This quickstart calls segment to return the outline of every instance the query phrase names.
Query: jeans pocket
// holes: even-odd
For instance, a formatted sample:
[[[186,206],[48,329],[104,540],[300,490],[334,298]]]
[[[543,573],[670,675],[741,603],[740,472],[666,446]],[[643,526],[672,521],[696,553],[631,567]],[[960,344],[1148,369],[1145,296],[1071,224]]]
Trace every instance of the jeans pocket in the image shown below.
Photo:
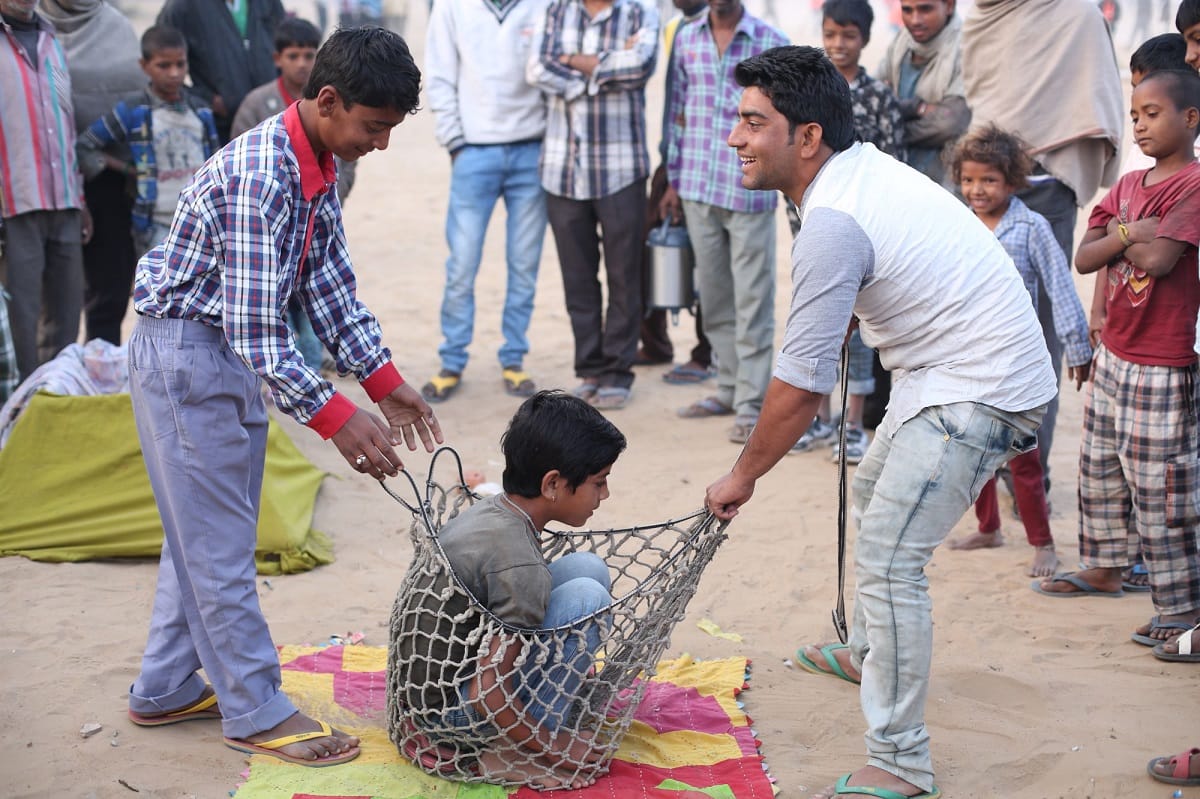
[[[1195,526],[1200,516],[1197,510],[1197,481],[1200,476],[1200,465],[1193,454],[1171,460],[1166,464],[1165,481],[1166,504],[1165,517],[1166,528],[1182,528]]]

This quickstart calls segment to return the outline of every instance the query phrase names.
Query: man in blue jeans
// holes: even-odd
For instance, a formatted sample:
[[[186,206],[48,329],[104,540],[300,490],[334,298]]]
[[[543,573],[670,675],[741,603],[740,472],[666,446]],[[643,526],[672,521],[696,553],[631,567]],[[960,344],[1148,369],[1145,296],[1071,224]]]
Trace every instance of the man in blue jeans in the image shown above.
[[[475,304],[474,283],[479,269],[486,230],[497,200],[503,197],[507,213],[506,234],[507,283],[501,325],[504,342],[498,353],[505,390],[512,396],[529,397],[537,388],[523,368],[547,217],[545,195],[539,180],[538,166],[546,123],[545,105],[540,91],[525,81],[525,69],[534,25],[544,15],[547,0],[505,0],[501,2],[446,0],[433,7],[427,31],[426,57],[427,97],[437,119],[436,136],[451,156],[453,166],[445,234],[450,248],[441,313],[443,342],[439,348],[442,369],[421,388],[426,401],[442,402],[459,389],[474,331]]]
[[[734,75],[743,89],[738,123],[728,138],[740,160],[745,188],[783,191],[799,208],[802,225],[793,245],[793,297],[785,336],[758,424],[730,472],[708,487],[705,504],[722,519],[732,518],[753,493],[756,480],[774,466],[808,428],[822,399],[835,386],[841,342],[855,317],[864,344],[876,348],[894,380],[889,408],[854,479],[854,514],[858,522],[854,620],[849,643],[805,648],[796,658],[804,669],[861,683],[860,698],[867,725],[868,764],[817,795],[860,794],[887,797],[937,797],[924,712],[932,653],[932,614],[925,569],[935,549],[970,506],[998,465],[1036,445],[1036,429],[1056,386],[1044,339],[1027,293],[1003,248],[957,199],[912,168],[855,139],[848,85],[820,49],[782,46],[740,63]]]

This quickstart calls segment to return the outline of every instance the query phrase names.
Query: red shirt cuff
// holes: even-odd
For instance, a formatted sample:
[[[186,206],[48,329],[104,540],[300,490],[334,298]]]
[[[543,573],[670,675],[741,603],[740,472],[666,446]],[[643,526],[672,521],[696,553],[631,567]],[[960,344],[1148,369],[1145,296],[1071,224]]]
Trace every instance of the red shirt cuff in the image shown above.
[[[328,402],[308,421],[307,426],[317,432],[326,441],[339,431],[349,420],[357,410],[355,404],[345,396],[335,392]]]
[[[368,377],[360,381],[360,384],[373,402],[377,403],[405,382],[392,362],[387,362]]]

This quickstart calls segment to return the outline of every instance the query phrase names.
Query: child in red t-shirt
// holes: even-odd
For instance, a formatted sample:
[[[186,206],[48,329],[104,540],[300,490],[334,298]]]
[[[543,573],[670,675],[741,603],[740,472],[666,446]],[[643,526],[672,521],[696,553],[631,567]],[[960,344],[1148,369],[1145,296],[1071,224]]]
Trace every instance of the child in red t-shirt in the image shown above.
[[[1197,243],[1200,239],[1200,168],[1193,149],[1200,120],[1200,77],[1193,71],[1165,70],[1148,75],[1133,92],[1131,112],[1136,140],[1143,152],[1156,159],[1154,168],[1126,173],[1093,210],[1075,261],[1081,274],[1107,267],[1106,314],[1085,403],[1080,465],[1080,557],[1084,569],[1034,584],[1035,589],[1054,597],[1120,596],[1122,576],[1141,542],[1157,616],[1133,633],[1133,640],[1151,646],[1190,626],[1200,611],[1200,559],[1196,558],[1200,521],[1197,511],[1198,406],[1195,328],[1200,301],[1200,278],[1197,273]]]

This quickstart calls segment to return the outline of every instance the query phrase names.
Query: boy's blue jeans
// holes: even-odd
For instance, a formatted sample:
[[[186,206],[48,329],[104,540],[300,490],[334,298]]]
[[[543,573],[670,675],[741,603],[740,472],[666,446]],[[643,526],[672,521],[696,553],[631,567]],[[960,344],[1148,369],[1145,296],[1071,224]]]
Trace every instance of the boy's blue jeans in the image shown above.
[[[572,703],[578,695],[584,678],[592,665],[593,657],[601,642],[602,622],[593,620],[574,629],[563,637],[560,647],[551,650],[548,657],[539,663],[536,651],[530,652],[522,669],[518,694],[528,713],[544,728],[553,731],[565,722]],[[552,591],[542,627],[547,629],[568,625],[611,605],[611,582],[607,566],[599,556],[588,552],[573,552],[548,563],[552,578]],[[449,726],[469,727],[483,720],[468,700],[469,680],[458,688],[463,704],[446,712],[446,721]]]
[[[467,346],[472,342],[476,307],[474,285],[481,261],[485,236],[496,201],[503,197],[507,214],[505,243],[507,276],[501,323],[503,342],[498,354],[501,366],[521,366],[529,347],[527,332],[532,314],[538,273],[547,222],[545,195],[539,177],[540,142],[467,146],[459,151],[453,162],[446,229],[450,255],[446,263],[446,280],[441,311],[441,326],[444,339],[439,349],[442,369],[461,374],[468,362]]]
[[[854,514],[860,525],[855,548],[857,583],[853,623],[849,643],[853,665],[861,671],[860,701],[867,724],[868,763],[887,771],[927,791],[933,788],[933,771],[924,716],[932,652],[932,608],[924,569],[936,548],[973,503],[996,469],[1015,455],[1033,449],[1044,407],[1022,412],[1006,412],[980,403],[964,402],[926,408],[897,428],[893,436],[877,435],[853,479]],[[886,417],[879,430],[889,429]]]

